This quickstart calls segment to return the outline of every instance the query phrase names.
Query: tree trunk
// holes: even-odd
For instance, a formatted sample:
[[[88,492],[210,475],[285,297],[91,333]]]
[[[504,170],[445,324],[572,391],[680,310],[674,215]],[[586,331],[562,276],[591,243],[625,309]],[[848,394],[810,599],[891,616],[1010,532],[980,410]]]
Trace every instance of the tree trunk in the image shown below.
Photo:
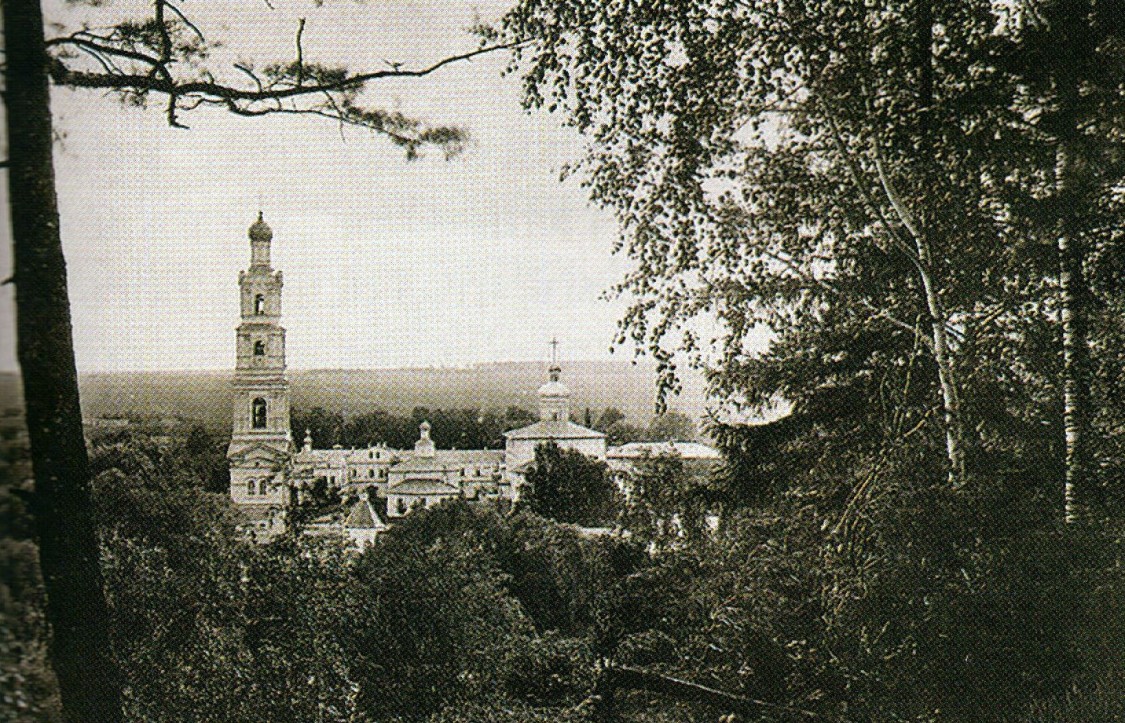
[[[965,466],[963,446],[964,428],[954,361],[952,357],[947,330],[948,315],[940,296],[935,277],[939,272],[934,263],[930,238],[936,226],[931,203],[924,189],[917,199],[918,222],[913,234],[925,300],[931,324],[933,349],[943,401],[943,412],[950,483],[954,488],[964,484]],[[915,10],[914,64],[918,74],[917,88],[919,149],[917,160],[923,189],[935,188],[934,157],[934,125],[933,8],[931,0],[918,0]]]
[[[1074,204],[1072,194],[1075,159],[1068,142],[1061,141],[1056,153],[1056,173],[1060,211],[1059,231],[1057,246],[1059,256],[1060,318],[1062,327],[1064,424],[1066,446],[1065,463],[1064,508],[1066,522],[1072,523],[1087,517],[1099,501],[1092,474],[1089,432],[1090,392],[1088,333],[1088,292],[1083,270],[1084,249],[1071,221]]]
[[[950,353],[946,328],[947,315],[933,282],[931,255],[928,242],[919,236],[916,242],[920,263],[925,270],[921,274],[924,292],[931,323],[934,356],[938,369],[939,384],[942,394],[947,457],[949,465],[949,480],[954,489],[964,484],[965,466],[963,444],[963,422],[954,363]]]
[[[1055,199],[1059,277],[1060,322],[1062,331],[1065,450],[1064,513],[1066,522],[1073,523],[1088,517],[1100,502],[1092,471],[1090,441],[1090,378],[1088,336],[1088,323],[1090,292],[1084,276],[1085,247],[1079,232],[1078,209],[1085,206],[1082,189],[1087,172],[1081,150],[1080,106],[1081,68],[1090,58],[1064,55],[1055,72],[1055,92],[1057,99],[1057,144],[1055,150]],[[1076,0],[1056,8],[1059,16],[1052,19],[1060,48],[1073,48],[1075,53],[1082,53],[1089,47],[1088,26],[1091,4],[1086,0]]]
[[[21,369],[35,485],[34,514],[37,529],[41,569],[47,595],[47,618],[51,626],[50,659],[58,680],[65,718],[73,722],[111,722],[121,720],[119,673],[111,650],[108,612],[103,590],[90,490],[90,471],[84,439],[73,350],[65,263],[61,244],[52,155],[53,135],[42,15],[38,0],[2,0],[6,61],[6,89],[10,198],[16,295],[17,353]]]

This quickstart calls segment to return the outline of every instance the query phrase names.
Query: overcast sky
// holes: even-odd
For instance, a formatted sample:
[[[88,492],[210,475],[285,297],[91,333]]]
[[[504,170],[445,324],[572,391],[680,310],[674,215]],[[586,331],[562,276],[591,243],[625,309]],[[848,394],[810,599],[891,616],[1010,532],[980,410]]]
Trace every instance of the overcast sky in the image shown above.
[[[183,116],[191,130],[169,129],[159,108],[127,109],[97,94],[54,91],[54,113],[64,138],[56,147],[56,167],[79,371],[233,368],[238,272],[249,264],[247,229],[261,207],[274,232],[273,263],[285,273],[283,325],[288,329],[288,363],[295,368],[457,365],[486,361],[544,359],[556,334],[563,359],[610,359],[608,351],[623,304],[598,298],[623,274],[628,262],[609,253],[617,230],[610,215],[590,206],[577,182],[558,183],[559,168],[581,152],[579,140],[547,114],[528,115],[520,108],[517,81],[499,75],[506,58],[496,57],[451,66],[430,78],[375,86],[368,98],[411,115],[468,128],[474,141],[463,155],[447,162],[438,152],[412,163],[382,138],[315,119],[289,118],[240,119],[209,110]],[[207,35],[226,44],[214,62],[255,59],[258,65],[291,58],[297,17],[306,17],[305,59],[356,68],[385,67],[384,59],[418,65],[474,47],[475,39],[464,31],[476,18],[493,19],[506,4],[369,0],[365,3],[273,0],[274,11],[263,2],[183,2]],[[130,3],[117,0],[101,10],[66,11],[47,2],[49,18],[75,28],[84,17],[95,25],[121,16]],[[7,285],[0,296],[0,369],[15,369],[12,291]],[[9,275],[10,254],[4,254],[2,276]]]

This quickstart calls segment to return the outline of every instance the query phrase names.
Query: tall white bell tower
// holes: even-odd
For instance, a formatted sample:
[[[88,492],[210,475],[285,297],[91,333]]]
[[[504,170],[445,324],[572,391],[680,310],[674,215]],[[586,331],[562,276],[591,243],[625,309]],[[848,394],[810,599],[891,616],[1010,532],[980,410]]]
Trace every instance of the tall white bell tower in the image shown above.
[[[230,492],[233,502],[248,505],[283,505],[287,500],[287,475],[292,452],[289,387],[286,375],[285,350],[285,330],[280,324],[281,311],[282,273],[274,270],[270,264],[270,249],[273,233],[259,212],[258,219],[250,226],[251,262],[249,269],[239,273],[241,301],[241,320],[236,333],[237,360],[233,383],[234,391],[232,437],[227,456],[230,464]]]

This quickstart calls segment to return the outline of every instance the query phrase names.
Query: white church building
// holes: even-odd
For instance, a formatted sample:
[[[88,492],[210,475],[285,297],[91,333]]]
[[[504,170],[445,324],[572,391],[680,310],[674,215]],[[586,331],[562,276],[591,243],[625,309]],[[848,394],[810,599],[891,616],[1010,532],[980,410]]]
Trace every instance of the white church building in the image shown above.
[[[290,430],[290,392],[286,374],[285,329],[281,326],[282,272],[271,267],[270,254],[273,233],[260,214],[249,230],[251,260],[249,268],[239,274],[241,320],[236,332],[237,358],[233,382],[234,396],[231,441],[228,450],[231,500],[238,506],[261,513],[284,507],[291,493],[321,480],[340,490],[373,488],[378,498],[386,498],[386,517],[393,519],[453,497],[475,500],[512,500],[517,496],[537,446],[548,441],[604,461],[607,455],[605,434],[570,422],[570,390],[560,381],[561,369],[553,363],[546,383],[538,390],[539,422],[506,433],[503,450],[437,450],[430,436],[430,424],[422,422],[413,450],[394,450],[381,445],[362,449],[317,449],[307,432],[300,449],[296,449]],[[386,525],[361,494],[362,509],[351,513],[372,535]]]

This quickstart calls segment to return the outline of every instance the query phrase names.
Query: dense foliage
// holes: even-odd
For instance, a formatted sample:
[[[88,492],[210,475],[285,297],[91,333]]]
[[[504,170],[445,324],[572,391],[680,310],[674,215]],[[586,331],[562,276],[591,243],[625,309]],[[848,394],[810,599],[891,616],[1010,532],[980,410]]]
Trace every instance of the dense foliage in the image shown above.
[[[335,538],[285,535],[268,544],[252,543],[235,530],[240,519],[224,496],[206,492],[207,476],[185,452],[199,436],[183,428],[112,433],[94,440],[103,570],[113,615],[115,648],[126,677],[127,715],[134,720],[280,721],[285,720],[685,720],[743,711],[750,717],[870,720],[1101,720],[1121,713],[1117,671],[1125,661],[1125,581],[1120,577],[1120,540],[1110,528],[1077,530],[1061,527],[1046,494],[1012,495],[1009,479],[981,483],[972,493],[945,488],[940,441],[920,454],[891,452],[877,465],[863,467],[863,452],[834,466],[787,467],[787,484],[769,493],[741,496],[733,474],[768,475],[776,466],[751,458],[724,474],[708,475],[672,457],[643,461],[628,478],[622,516],[631,537],[582,537],[576,529],[525,510],[510,514],[461,501],[414,513],[361,552]],[[43,661],[44,634],[32,541],[5,540],[5,616],[4,676],[10,690],[4,713],[15,720],[57,720],[52,678]],[[807,433],[790,424],[758,448],[764,458],[792,449],[797,466]],[[16,494],[4,498],[12,536],[18,537],[27,517]],[[721,692],[721,700],[666,683],[671,679]]]
[[[529,508],[537,514],[559,521],[591,526],[611,523],[616,516],[618,506],[617,493],[609,468],[604,462],[592,459],[574,450],[563,448],[552,442],[537,446],[533,463],[526,475],[527,488],[522,497]]]

